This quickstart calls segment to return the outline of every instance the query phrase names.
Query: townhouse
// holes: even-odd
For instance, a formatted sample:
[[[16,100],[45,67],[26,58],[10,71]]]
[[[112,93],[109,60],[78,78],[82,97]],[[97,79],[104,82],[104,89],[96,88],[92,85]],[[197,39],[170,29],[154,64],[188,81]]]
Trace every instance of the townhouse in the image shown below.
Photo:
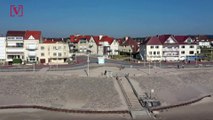
[[[6,37],[6,61],[8,64],[12,64],[14,60],[20,59],[18,60],[24,61],[24,43],[25,31],[8,31]]]
[[[70,41],[72,44],[70,48],[71,48],[71,51],[77,51],[79,53],[85,53],[90,52],[90,54],[103,56],[114,55],[118,55],[118,48],[119,44],[117,40],[111,37],[107,36],[99,35],[100,36],[79,35],[71,35],[70,37]]]
[[[26,64],[31,63],[39,63],[38,52],[39,52],[38,49],[39,43],[42,39],[41,31],[26,31],[24,39],[24,61]]]
[[[39,44],[38,51],[39,51],[38,54],[39,62],[42,64],[68,64],[69,59],[70,61],[71,56],[69,50],[69,49],[68,43],[64,42],[62,37],[62,39],[58,38],[46,38]]]
[[[142,45],[141,43],[140,50],[141,59],[147,61],[160,61],[162,60],[163,52],[162,53],[163,46],[158,37],[156,36],[152,36],[154,37],[147,38],[147,39]]]
[[[111,37],[107,36],[100,35],[97,37],[95,37],[97,40],[96,39],[98,47],[98,52],[97,54],[101,56],[109,57],[109,55],[118,55],[118,50],[119,44],[117,40]]]
[[[140,43],[139,45],[137,41],[132,39],[133,38],[127,37],[123,38],[125,39],[119,39],[119,52],[131,53],[132,54],[140,52],[139,51]]]
[[[92,54],[97,54],[97,46],[94,39],[90,36],[88,35],[83,36],[85,35],[72,35],[71,34],[70,39],[71,44],[72,42],[71,51],[77,51],[79,53],[85,53],[90,52]]]

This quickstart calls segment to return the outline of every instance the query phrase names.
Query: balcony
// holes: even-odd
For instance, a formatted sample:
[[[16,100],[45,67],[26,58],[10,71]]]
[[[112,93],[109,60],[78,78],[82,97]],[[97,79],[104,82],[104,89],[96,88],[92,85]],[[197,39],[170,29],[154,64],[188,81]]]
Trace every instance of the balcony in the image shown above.
[[[163,51],[179,51],[179,48],[163,48]]]
[[[25,51],[24,50],[23,47],[6,47],[6,52],[20,53]]]
[[[26,48],[26,49],[31,50],[35,50],[39,47],[37,45],[33,44],[32,45],[28,45]]]
[[[28,56],[33,56],[31,57],[36,56],[36,52],[34,51],[29,51],[28,54]]]

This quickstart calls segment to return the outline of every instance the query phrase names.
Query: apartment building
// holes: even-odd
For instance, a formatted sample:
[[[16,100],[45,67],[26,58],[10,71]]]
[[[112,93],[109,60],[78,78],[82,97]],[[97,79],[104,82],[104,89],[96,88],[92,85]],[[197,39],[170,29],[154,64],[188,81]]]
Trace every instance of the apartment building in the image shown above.
[[[24,61],[24,43],[25,31],[8,31],[6,37],[6,61],[8,64],[12,64],[14,59],[22,59],[20,60]]]
[[[195,39],[194,41],[191,37],[187,36],[174,36],[174,38],[178,41],[179,45],[179,60],[194,60],[199,55],[201,51],[200,52],[199,43],[198,45]]]
[[[0,65],[5,63],[6,59],[6,37],[0,37]]]
[[[194,60],[199,53],[200,53],[200,48],[199,50],[198,46],[195,41],[191,37],[187,36],[183,36],[165,35],[161,35],[159,36],[155,36],[148,38],[145,43],[141,45],[140,52],[141,55],[143,60],[152,61],[170,61],[189,60]]]
[[[63,42],[63,39],[44,39],[42,43],[39,44],[38,51],[39,51],[38,54],[39,62],[43,64],[68,64],[68,61],[71,56],[70,55],[69,51],[69,47],[67,43]]]
[[[162,53],[163,46],[158,37],[156,36],[154,36],[149,38],[143,43],[145,44],[142,44],[140,49],[140,53],[142,60],[151,61],[160,61],[162,60],[163,52]]]
[[[39,43],[42,39],[41,31],[26,31],[24,39],[24,59],[26,64],[31,63],[37,63],[39,62],[38,57],[38,51],[39,53],[38,49]]]

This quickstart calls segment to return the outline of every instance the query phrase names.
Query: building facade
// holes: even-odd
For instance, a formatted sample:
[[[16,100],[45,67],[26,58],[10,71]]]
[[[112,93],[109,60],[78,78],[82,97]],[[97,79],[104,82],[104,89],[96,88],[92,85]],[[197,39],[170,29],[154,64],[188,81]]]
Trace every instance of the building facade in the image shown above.
[[[147,41],[142,44],[140,48],[140,52],[142,59],[142,60],[149,61],[175,61],[186,60],[190,61],[191,60],[196,60],[193,58],[196,58],[200,52],[200,50],[197,43],[191,37],[187,36],[180,36],[166,35],[163,35],[159,36],[154,36],[147,39]]]
[[[68,64],[68,61],[70,57],[69,47],[68,44],[61,41],[57,41],[53,39],[52,40],[48,39],[47,39],[42,42],[44,43],[40,43],[38,49],[39,53],[38,51],[39,62],[42,64]]]
[[[39,63],[38,54],[39,51],[38,50],[39,43],[42,39],[41,31],[26,31],[24,41],[24,59],[26,64],[31,63]]]
[[[25,31],[8,31],[6,37],[6,61],[8,64],[12,64],[14,59],[22,59],[20,60],[24,61],[24,43]]]
[[[0,37],[0,64],[4,64],[6,60],[6,37]]]

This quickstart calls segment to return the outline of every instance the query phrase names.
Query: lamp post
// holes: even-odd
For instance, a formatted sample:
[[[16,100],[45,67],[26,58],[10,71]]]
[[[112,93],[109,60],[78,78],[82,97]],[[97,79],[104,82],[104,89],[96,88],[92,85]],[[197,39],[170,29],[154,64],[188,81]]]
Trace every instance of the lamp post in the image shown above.
[[[130,62],[131,60],[131,50],[129,50],[129,55],[130,53],[129,60]]]
[[[58,43],[57,41],[56,51],[56,55],[57,59],[56,57],[57,61],[57,70],[58,68],[58,54],[59,46],[58,48]]]

